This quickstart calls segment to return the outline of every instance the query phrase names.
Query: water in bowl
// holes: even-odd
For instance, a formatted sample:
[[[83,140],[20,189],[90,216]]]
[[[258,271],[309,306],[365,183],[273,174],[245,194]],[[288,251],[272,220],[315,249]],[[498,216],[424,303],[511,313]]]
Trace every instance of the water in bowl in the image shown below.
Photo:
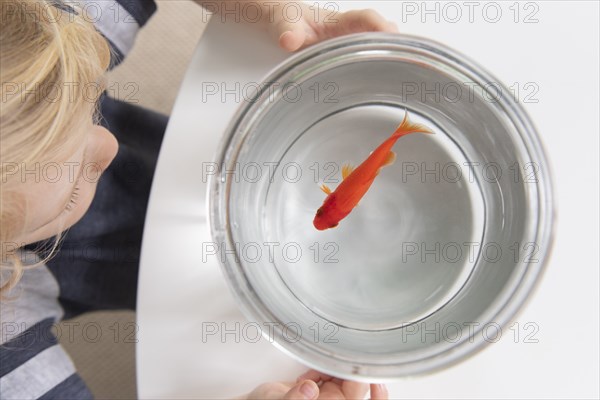
[[[315,213],[326,196],[318,187],[324,182],[334,189],[341,180],[341,166],[347,163],[357,166],[392,133],[404,116],[405,110],[397,105],[363,104],[327,116],[306,129],[281,156],[267,190],[262,223],[267,241],[278,245],[281,251],[273,251],[273,265],[286,287],[304,306],[321,318],[342,327],[370,331],[393,329],[425,318],[446,304],[466,282],[475,264],[475,257],[468,255],[466,243],[480,242],[483,231],[483,202],[476,180],[458,179],[468,161],[458,146],[432,121],[414,112],[410,114],[412,121],[424,123],[435,130],[435,135],[414,134],[401,138],[394,147],[397,157],[394,164],[383,169],[359,205],[334,229],[318,232],[312,224]]]

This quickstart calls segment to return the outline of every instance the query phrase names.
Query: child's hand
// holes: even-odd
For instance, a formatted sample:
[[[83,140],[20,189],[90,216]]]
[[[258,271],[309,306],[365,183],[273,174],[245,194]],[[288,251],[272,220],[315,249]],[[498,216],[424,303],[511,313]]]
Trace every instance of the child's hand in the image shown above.
[[[321,399],[338,400],[363,399],[370,387],[370,396],[371,400],[388,400],[387,390],[384,385],[371,384],[371,385],[334,378],[330,376],[314,370],[311,370],[297,378],[296,383],[267,383],[263,384],[243,398],[249,400],[253,399],[270,400],[284,400],[291,399],[298,400],[302,399],[311,400]]]
[[[341,400],[360,399],[364,399],[366,394],[370,389],[370,400],[388,400],[388,395],[387,388],[382,384],[368,384],[339,379],[319,372],[315,370],[310,370],[297,378],[297,382],[301,382],[309,380],[319,384],[319,399],[337,399]]]
[[[276,3],[280,5],[271,9],[271,17],[268,21],[268,29],[281,48],[290,51],[295,51],[326,39],[353,33],[376,31],[397,33],[398,29],[395,23],[388,21],[375,11],[370,9],[339,12],[329,9],[323,9],[301,2],[295,2],[297,6],[293,7],[288,6],[287,13],[284,9],[286,2]],[[302,11],[298,18],[292,14],[300,10]]]
[[[265,383],[259,386],[250,393],[238,400],[286,400],[290,399],[295,400],[310,400],[317,399],[319,394],[319,388],[313,381],[302,381],[297,383],[283,382],[279,382]]]

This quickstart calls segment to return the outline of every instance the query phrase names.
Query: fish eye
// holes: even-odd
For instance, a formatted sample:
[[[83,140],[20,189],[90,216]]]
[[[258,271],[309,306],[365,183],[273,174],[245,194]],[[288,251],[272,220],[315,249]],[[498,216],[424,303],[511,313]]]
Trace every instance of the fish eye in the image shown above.
[[[338,226],[338,223],[335,223],[331,225],[330,224],[329,228],[334,228]]]
[[[317,216],[321,216],[323,213],[323,212],[322,208],[319,208],[316,213]]]

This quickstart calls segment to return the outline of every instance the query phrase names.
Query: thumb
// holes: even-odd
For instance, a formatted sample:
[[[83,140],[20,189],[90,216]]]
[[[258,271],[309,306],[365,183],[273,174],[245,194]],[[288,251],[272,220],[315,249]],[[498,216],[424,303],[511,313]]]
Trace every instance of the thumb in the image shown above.
[[[301,23],[299,22],[289,22],[282,18],[279,22],[278,20],[271,29],[274,36],[281,48],[287,51],[292,52],[297,50],[303,46],[306,40],[306,32]]]
[[[319,392],[319,388],[317,384],[313,381],[309,380],[305,380],[298,383],[287,392],[283,398],[285,400],[310,400],[317,399]]]

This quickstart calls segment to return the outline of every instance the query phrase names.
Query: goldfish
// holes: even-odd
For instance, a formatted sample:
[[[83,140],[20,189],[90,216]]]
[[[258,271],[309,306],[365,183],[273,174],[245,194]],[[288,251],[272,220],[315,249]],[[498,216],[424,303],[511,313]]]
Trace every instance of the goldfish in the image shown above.
[[[382,168],[393,164],[396,158],[396,154],[391,149],[400,137],[413,133],[434,133],[431,129],[422,124],[410,122],[407,111],[406,111],[403,120],[391,136],[380,145],[356,168],[346,164],[342,167],[342,181],[333,192],[326,184],[321,184],[321,189],[327,196],[322,205],[317,211],[313,221],[314,227],[319,230],[323,230],[336,227],[342,219],[349,215],[369,189]]]

